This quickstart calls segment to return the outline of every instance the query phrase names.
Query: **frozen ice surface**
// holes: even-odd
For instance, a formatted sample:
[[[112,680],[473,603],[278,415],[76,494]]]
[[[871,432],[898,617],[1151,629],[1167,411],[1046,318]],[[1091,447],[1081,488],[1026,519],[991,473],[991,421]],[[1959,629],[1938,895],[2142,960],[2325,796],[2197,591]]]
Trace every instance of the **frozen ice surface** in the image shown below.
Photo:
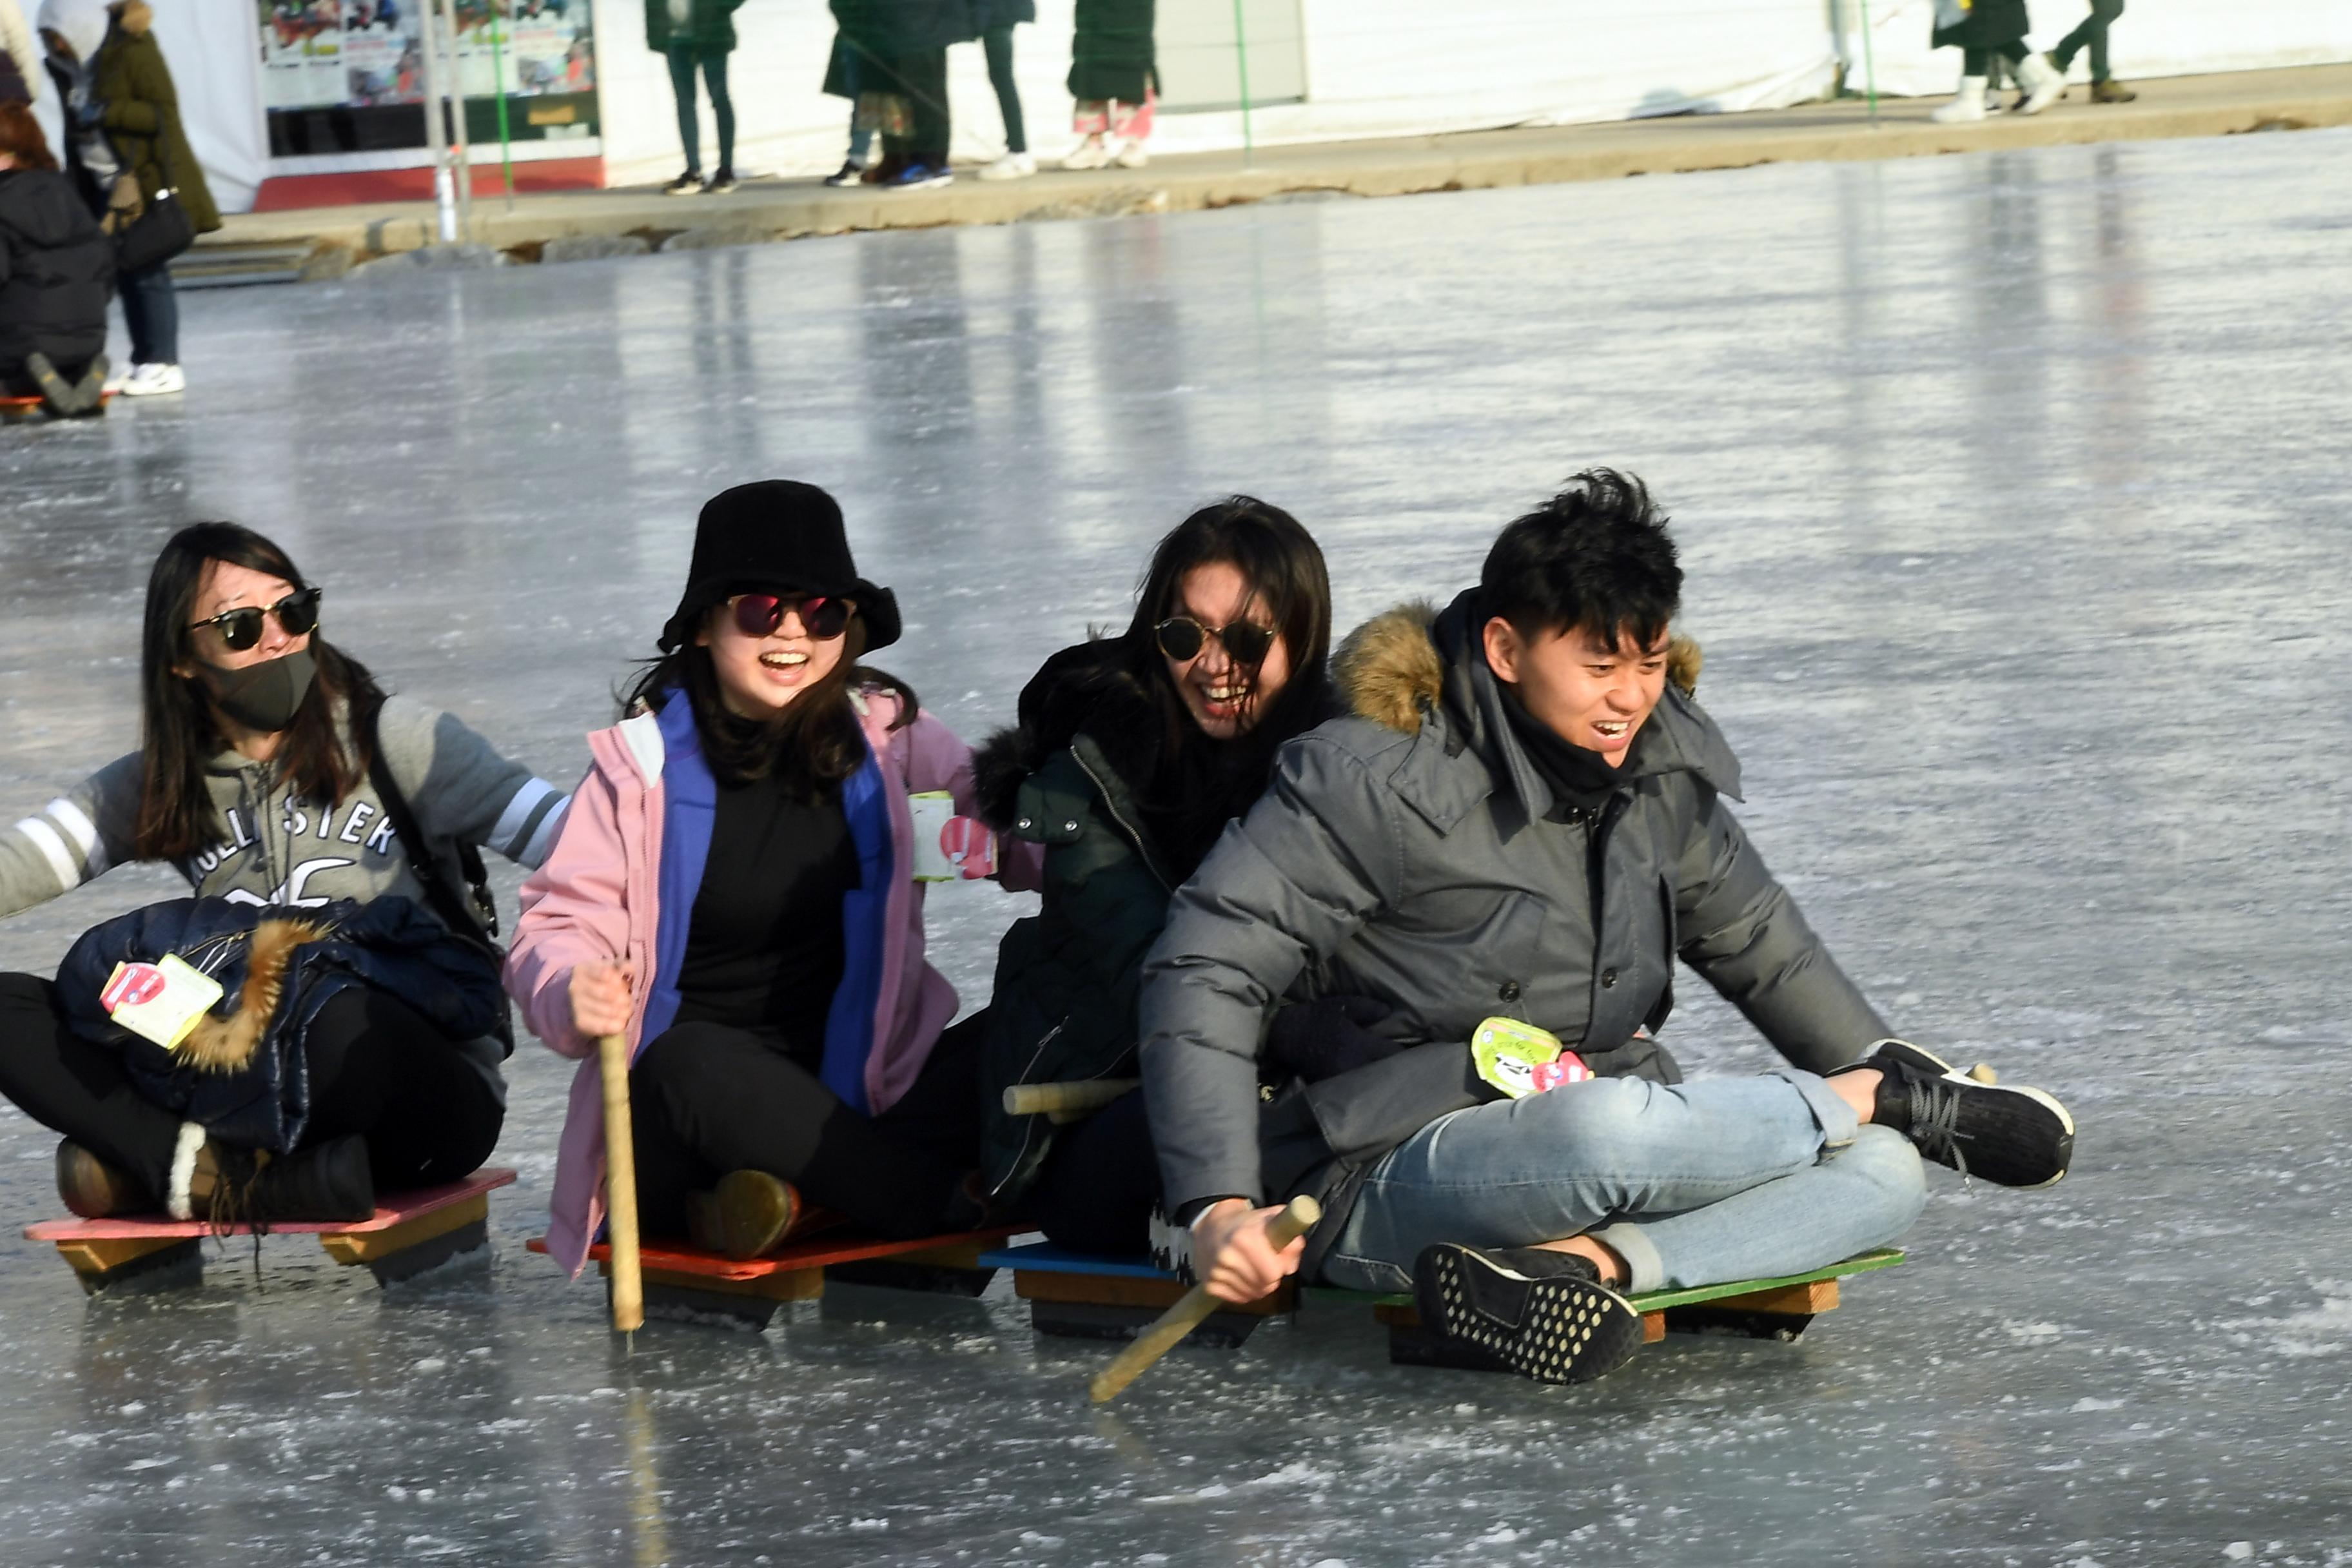
[[[1496,526],[1575,468],[1611,461],[1653,479],[1679,521],[1708,701],[1748,764],[1748,822],[1846,963],[1907,1032],[2063,1094],[2082,1122],[2079,1164],[2055,1192],[2021,1194],[1939,1176],[1906,1268],[1858,1282],[1800,1344],[1675,1341],[1587,1390],[1390,1366],[1366,1313],[1319,1308],[1233,1354],[1179,1352],[1105,1415],[1084,1401],[1100,1347],[1034,1340],[1003,1280],[979,1304],[842,1289],[762,1339],[656,1324],[625,1358],[602,1325],[602,1293],[532,1258],[567,1069],[530,1046],[517,1058],[491,1261],[382,1293],[298,1237],[268,1242],[261,1284],[233,1248],[183,1298],[87,1304],[62,1263],[15,1230],[52,1212],[48,1135],[0,1112],[0,1558],[9,1563],[2340,1563],[2352,1560],[2347,936],[2347,388],[2352,352],[2352,132],[2311,133],[1822,166],[1127,220],[894,234],[568,267],[189,297],[186,398],[121,407],[101,425],[0,431],[0,807],[12,816],[131,742],[137,598],[154,546],[184,521],[227,514],[275,532],[329,589],[327,624],[397,687],[453,707],[561,779],[674,601],[698,501],[739,479],[797,475],[842,495],[868,574],[899,590],[909,629],[885,659],[967,736],[1000,720],[1044,653],[1123,613],[1150,542],[1202,499],[1248,489],[1295,509],[1328,545],[1345,620],[1468,580]],[[128,873],[0,927],[0,964],[46,970],[84,925],[169,889],[163,877]],[[951,977],[975,998],[1012,900],[956,888],[932,902]],[[1695,983],[1669,1037],[1703,1069],[1754,1069],[1767,1052]]]

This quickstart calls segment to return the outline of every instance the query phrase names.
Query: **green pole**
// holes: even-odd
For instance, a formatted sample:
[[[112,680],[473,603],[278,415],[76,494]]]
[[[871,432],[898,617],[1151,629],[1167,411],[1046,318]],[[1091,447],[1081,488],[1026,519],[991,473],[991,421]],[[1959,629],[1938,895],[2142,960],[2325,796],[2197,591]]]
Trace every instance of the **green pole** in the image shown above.
[[[1244,14],[1244,0],[1234,0],[1234,11],[1236,32],[1236,52],[1244,134],[1245,164],[1254,161],[1254,140],[1250,90],[1246,55],[1246,34]]]
[[[497,122],[500,145],[507,211],[512,213],[515,188],[512,166],[509,116],[508,95],[504,81],[503,55],[503,35],[506,27],[499,16],[499,5],[494,3],[488,8],[488,21],[490,26],[493,47],[494,82],[497,91]]]
[[[1877,123],[1878,117],[1874,81],[1874,47],[1872,34],[1868,0],[1860,0],[1865,58],[1865,72],[1870,120],[1874,128]]]

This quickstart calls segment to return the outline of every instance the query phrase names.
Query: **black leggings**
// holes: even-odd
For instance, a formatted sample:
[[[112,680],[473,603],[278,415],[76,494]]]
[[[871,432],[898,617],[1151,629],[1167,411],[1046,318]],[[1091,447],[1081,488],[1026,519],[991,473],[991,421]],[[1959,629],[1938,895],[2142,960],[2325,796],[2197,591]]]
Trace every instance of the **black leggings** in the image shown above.
[[[2067,69],[2078,54],[2086,45],[2090,53],[2090,69],[2094,82],[2109,80],[2108,27],[2125,10],[2125,0],[2091,0],[2090,15],[2051,52],[2053,61],[2061,71]]]
[[[946,1229],[979,1154],[978,1042],[982,1013],[944,1030],[908,1094],[871,1119],[843,1103],[773,1036],[707,1021],[673,1026],[644,1049],[630,1071],[640,1224],[649,1236],[684,1237],[688,1195],[733,1170],[756,1168],[794,1184],[812,1204],[846,1215],[868,1231],[888,1237],[921,1237]]]
[[[1005,26],[988,29],[983,35],[983,48],[989,77],[1000,107],[1009,153],[1018,154],[1027,151],[1023,109],[1013,71],[1013,26]]]
[[[1160,1194],[1159,1169],[1142,1092],[1135,1089],[1076,1124],[1057,1131],[1052,1151],[1024,1202],[1024,1210],[1052,1243],[1081,1252],[1129,1255],[1150,1251],[1150,1215]]]
[[[366,1139],[375,1185],[391,1192],[457,1180],[478,1167],[494,1148],[505,1112],[488,1083],[453,1044],[396,997],[364,986],[351,986],[323,1006],[304,1038],[310,1086],[310,1114],[301,1142],[304,1147],[355,1132]],[[139,1093],[113,1051],[74,1035],[62,1014],[54,983],[31,974],[0,973],[0,1092],[26,1114],[139,1179],[160,1202],[167,1198],[181,1119]]]
[[[948,158],[951,127],[948,98],[946,49],[940,48],[890,58],[877,62],[882,83],[860,83],[878,90],[897,91],[908,98],[910,123],[907,135],[884,134],[885,153],[944,167]]]

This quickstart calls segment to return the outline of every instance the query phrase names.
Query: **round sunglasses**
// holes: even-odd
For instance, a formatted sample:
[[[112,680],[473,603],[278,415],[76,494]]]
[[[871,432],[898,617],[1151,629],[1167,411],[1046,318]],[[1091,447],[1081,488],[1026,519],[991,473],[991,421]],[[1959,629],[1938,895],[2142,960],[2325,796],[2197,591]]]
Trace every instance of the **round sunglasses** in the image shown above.
[[[731,597],[729,602],[737,629],[748,637],[764,638],[777,632],[787,611],[794,611],[811,639],[830,641],[842,636],[856,607],[852,602],[836,596],[750,594]]]
[[[1171,661],[1188,663],[1201,654],[1208,639],[1214,637],[1237,664],[1253,667],[1264,662],[1276,635],[1273,630],[1244,620],[1234,621],[1221,628],[1210,628],[1192,617],[1179,616],[1160,622],[1154,630],[1159,647]]]
[[[322,590],[315,586],[299,589],[269,606],[239,606],[190,625],[189,630],[214,627],[229,651],[243,651],[257,646],[262,636],[265,616],[274,617],[287,636],[299,637],[316,629]]]

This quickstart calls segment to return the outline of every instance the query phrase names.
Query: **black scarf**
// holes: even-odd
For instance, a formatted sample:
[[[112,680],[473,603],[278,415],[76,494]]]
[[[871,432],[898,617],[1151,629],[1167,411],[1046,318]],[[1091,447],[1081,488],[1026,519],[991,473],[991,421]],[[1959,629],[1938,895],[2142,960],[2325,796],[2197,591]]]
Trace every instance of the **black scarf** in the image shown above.
[[[1496,679],[1513,731],[1538,774],[1548,783],[1556,798],[1552,819],[1573,814],[1595,816],[1629,776],[1634,757],[1649,730],[1646,722],[1637,733],[1622,766],[1612,766],[1601,753],[1570,742],[1526,710],[1515,685]]]

